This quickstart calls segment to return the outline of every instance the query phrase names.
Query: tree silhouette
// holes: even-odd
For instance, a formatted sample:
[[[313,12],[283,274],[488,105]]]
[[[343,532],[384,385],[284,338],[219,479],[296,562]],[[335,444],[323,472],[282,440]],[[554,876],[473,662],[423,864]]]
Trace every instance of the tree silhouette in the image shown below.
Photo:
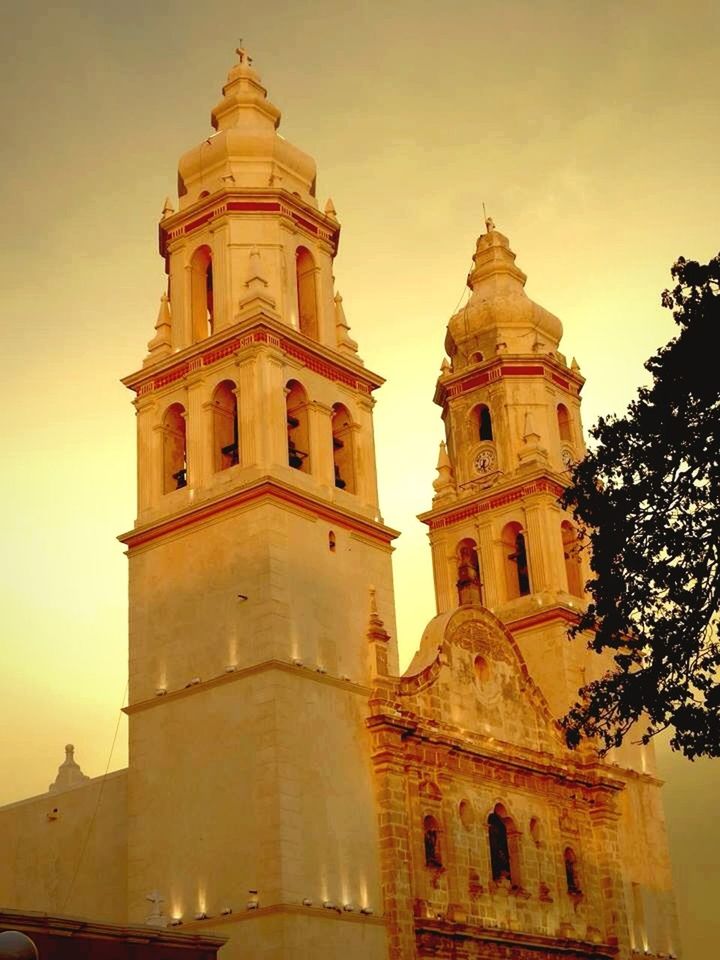
[[[579,520],[583,548],[590,546],[592,577],[587,586],[593,601],[570,634],[590,631],[589,647],[597,651],[612,651],[613,669],[581,690],[579,699],[562,721],[568,743],[574,747],[584,735],[598,738],[603,752],[620,744],[635,722],[643,743],[665,728],[671,731],[670,745],[688,757],[720,755],[720,648],[718,637],[720,522],[720,254],[704,264],[679,258],[670,271],[677,286],[662,293],[662,305],[672,310],[680,332],[644,364],[654,379],[651,386],[639,389],[625,416],[601,418],[590,432],[597,444],[573,470],[571,485],[560,500]]]

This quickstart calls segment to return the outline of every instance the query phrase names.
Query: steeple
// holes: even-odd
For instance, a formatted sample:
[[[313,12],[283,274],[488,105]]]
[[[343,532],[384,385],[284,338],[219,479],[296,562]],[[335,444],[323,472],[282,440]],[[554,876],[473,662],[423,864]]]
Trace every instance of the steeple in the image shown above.
[[[557,622],[558,661],[550,668],[567,674],[563,697],[573,684],[564,635],[565,625],[583,601],[583,585],[589,572],[573,546],[576,536],[570,520],[559,507],[558,499],[566,482],[568,465],[582,456],[584,448],[580,415],[580,392],[584,382],[575,363],[571,368],[558,350],[563,329],[559,319],[526,295],[526,275],[518,266],[508,240],[488,218],[485,232],[478,238],[467,282],[472,293],[466,305],[449,319],[445,343],[449,361],[443,362],[435,393],[445,425],[446,449],[441,447],[432,509],[420,517],[429,526],[439,614],[478,599],[506,622],[521,640],[540,616]],[[530,663],[535,655],[523,649]]]

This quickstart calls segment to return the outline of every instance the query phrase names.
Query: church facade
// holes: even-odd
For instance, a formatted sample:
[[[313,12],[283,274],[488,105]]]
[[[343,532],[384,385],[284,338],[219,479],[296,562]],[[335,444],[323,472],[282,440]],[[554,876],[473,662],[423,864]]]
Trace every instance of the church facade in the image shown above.
[[[408,669],[400,675],[395,634],[391,556],[397,532],[384,524],[379,509],[373,435],[374,394],[384,381],[361,361],[332,278],[340,228],[332,202],[317,206],[315,161],[276,133],[280,119],[245,51],[240,50],[211,116],[215,133],[179,160],[177,210],[166,201],[159,232],[169,282],[143,365],[123,381],[133,393],[137,419],[138,511],[134,529],[121,537],[130,563],[129,766],[106,777],[85,778],[70,748],[49,793],[0,808],[0,905],[228,938],[224,960],[318,957],[372,960],[421,958],[619,958],[676,956],[678,936],[660,792],[650,747],[628,745],[602,761],[588,745],[568,751],[557,722],[583,683],[603,670],[599,659],[565,637],[581,606],[587,572],[571,519],[557,504],[572,461],[583,455],[579,368],[560,353],[561,321],[529,299],[507,238],[490,222],[476,244],[467,303],[448,323],[443,367],[434,392],[446,426],[431,506],[420,518],[428,527],[438,608]]]

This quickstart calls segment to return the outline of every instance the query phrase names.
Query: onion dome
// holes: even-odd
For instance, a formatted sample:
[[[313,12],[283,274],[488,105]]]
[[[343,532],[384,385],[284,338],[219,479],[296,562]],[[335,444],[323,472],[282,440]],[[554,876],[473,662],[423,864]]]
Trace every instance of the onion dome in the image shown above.
[[[316,207],[315,192],[316,167],[313,159],[287,141],[277,133],[281,115],[280,110],[267,99],[267,94],[247,52],[241,48],[236,51],[240,61],[232,67],[222,90],[223,97],[211,112],[212,126],[217,132],[180,159],[178,171],[178,191],[181,209],[190,205],[202,196],[224,189],[266,188],[283,189],[300,196],[304,201]]]
[[[510,249],[508,238],[495,229],[492,220],[487,219],[487,232],[478,239],[473,259],[474,265],[466,281],[472,292],[466,305],[449,320],[445,343],[446,351],[453,361],[453,370],[457,372],[470,363],[489,359],[500,353],[520,354],[541,353],[555,353],[562,335],[562,324],[558,318],[529,298],[524,289],[527,277],[515,262],[515,253]]]

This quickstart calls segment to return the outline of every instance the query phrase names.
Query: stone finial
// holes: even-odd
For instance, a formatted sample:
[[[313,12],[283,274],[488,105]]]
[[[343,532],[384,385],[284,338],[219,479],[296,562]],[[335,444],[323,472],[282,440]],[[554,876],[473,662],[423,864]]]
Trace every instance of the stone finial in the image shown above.
[[[376,591],[375,586],[369,586],[369,616],[367,636],[371,650],[371,672],[374,677],[388,675],[388,665],[387,661],[388,645],[390,638],[379,615],[377,606]]]
[[[573,356],[571,364],[571,370],[576,373],[580,373],[580,367],[575,357]]]
[[[169,300],[167,293],[163,292],[161,296],[159,309],[155,327],[155,336],[147,344],[149,353],[144,362],[146,364],[153,363],[169,354],[172,349],[172,339],[171,335],[172,327]]]
[[[496,229],[494,221],[492,217],[486,217],[485,219],[486,233],[490,234]]]
[[[356,354],[358,349],[358,344],[349,335],[350,328],[346,318],[343,306],[343,298],[338,291],[334,297],[336,338],[338,349],[346,353],[352,354]]]
[[[437,476],[433,483],[433,487],[436,493],[433,498],[433,502],[443,498],[449,493],[454,492],[453,476],[452,467],[445,442],[441,441],[439,447],[439,452],[437,466]]]
[[[536,429],[532,411],[528,410],[525,414],[523,434],[522,433],[523,446],[519,452],[518,457],[520,461],[521,467],[531,468],[539,465],[543,465],[547,464],[548,455],[547,451],[541,446],[540,442],[541,438]]]
[[[337,221],[337,213],[333,201],[329,197],[325,205],[324,212],[327,217],[333,220]]]
[[[252,245],[249,253],[248,272],[245,286],[247,293],[240,301],[239,305],[241,313],[246,312],[250,309],[264,308],[274,311],[276,304],[275,298],[268,292],[269,282],[266,275],[265,266],[260,248],[256,245]]]
[[[57,776],[54,782],[50,784],[48,789],[50,793],[55,793],[74,788],[83,784],[91,779],[84,774],[74,758],[74,746],[68,743],[65,748],[65,761],[59,766]]]
[[[440,372],[442,376],[444,376],[452,372],[452,368],[450,363],[447,358],[448,357],[443,357],[440,368]]]
[[[172,215],[175,211],[169,196],[165,198],[165,199],[162,211],[162,215],[161,219],[163,220]]]

